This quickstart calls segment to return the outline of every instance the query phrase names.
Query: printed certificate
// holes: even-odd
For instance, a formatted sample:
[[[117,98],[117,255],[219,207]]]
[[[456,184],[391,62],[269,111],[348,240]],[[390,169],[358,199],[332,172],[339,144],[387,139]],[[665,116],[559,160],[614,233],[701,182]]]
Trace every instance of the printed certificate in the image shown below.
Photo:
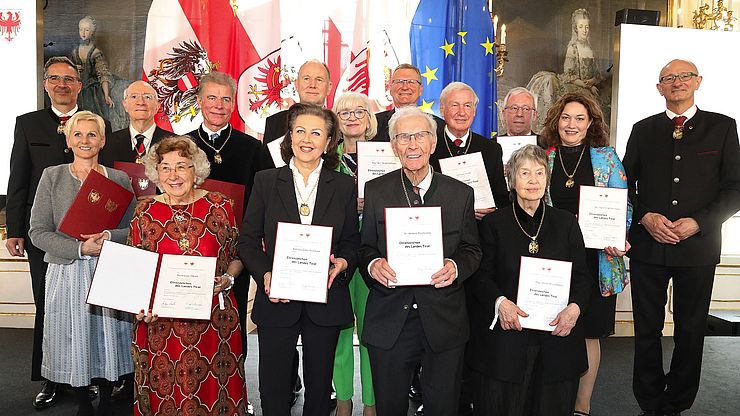
[[[530,316],[526,317],[519,317],[520,325],[525,328],[551,332],[555,327],[549,325],[568,304],[569,297],[572,266],[571,262],[553,260],[521,256],[519,283],[516,305]]]
[[[430,285],[433,274],[443,268],[444,254],[442,234],[441,207],[418,207],[404,208],[385,208],[387,247],[387,261],[396,274],[397,281],[396,286],[423,285]]]
[[[474,209],[481,209],[496,207],[484,162],[480,152],[476,152],[469,154],[441,159],[439,161],[441,172],[446,175],[458,180],[472,187],[474,191],[475,201]]]
[[[333,227],[309,225],[279,222],[277,227],[276,244],[273,263],[270,297],[301,301],[327,303],[327,294]]]
[[[212,303],[216,265],[217,257],[188,256],[166,254],[162,256],[152,308],[153,313],[163,317],[186,319],[199,319],[206,320],[210,319]]]
[[[583,235],[586,248],[603,249],[607,247],[614,247],[624,252],[626,244],[626,225],[628,194],[628,189],[603,187],[581,186],[580,188],[578,221]]]
[[[507,164],[513,152],[526,145],[530,144],[537,145],[537,136],[533,135],[528,136],[497,136],[496,140],[501,147],[503,152],[502,159],[504,165]]]
[[[366,182],[377,177],[385,175],[385,174],[401,168],[401,164],[399,160],[395,155],[389,142],[357,142],[357,156],[358,160],[357,175],[358,197],[364,199],[364,190]]]
[[[161,317],[210,320],[217,257],[188,256],[165,254],[160,254],[110,241],[104,241],[87,298],[87,303],[137,314],[142,310],[152,309],[152,313]]]

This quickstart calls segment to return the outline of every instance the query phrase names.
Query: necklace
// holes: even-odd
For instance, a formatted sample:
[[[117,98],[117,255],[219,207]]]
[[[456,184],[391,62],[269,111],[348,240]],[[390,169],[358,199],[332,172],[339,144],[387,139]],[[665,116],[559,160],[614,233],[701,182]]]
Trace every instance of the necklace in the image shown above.
[[[412,207],[412,205],[405,184],[403,180],[404,176],[403,169],[400,170],[401,174],[401,183],[407,203],[408,207]],[[413,182],[411,182],[413,188],[415,188],[415,193],[418,188],[418,186],[413,185]],[[429,168],[431,169],[431,165]]]
[[[178,240],[178,247],[184,252],[188,251],[190,247],[190,243],[188,238],[187,233],[190,228],[192,221],[193,214],[191,213],[186,227],[183,233],[180,224],[185,221],[185,215],[187,212],[187,203],[185,211],[181,211],[176,213],[174,209],[172,208],[171,197],[167,194],[168,201],[168,205],[172,213],[172,218],[175,223],[180,234],[180,238]]]
[[[228,125],[229,131],[227,137],[222,145],[217,149],[212,145],[204,138],[202,134],[201,129],[198,129],[198,133],[199,137],[203,142],[207,146],[215,151],[214,158],[214,162],[217,164],[222,164],[223,160],[220,154],[221,151],[225,146],[228,142],[231,136],[233,130],[231,126],[232,125]]]
[[[470,145],[472,141],[472,137],[469,136],[467,142],[467,143],[463,152],[463,155],[466,155],[469,149]],[[445,139],[444,141],[448,151],[451,157],[454,156],[449,145],[449,140],[448,142],[447,138],[445,134]]]
[[[317,179],[314,184],[310,192],[309,193],[308,198],[304,198],[300,191],[300,190],[295,179],[295,171],[291,170],[295,189],[298,196],[301,202],[299,209],[299,214],[302,216],[310,216],[311,212],[310,208],[307,202],[308,202],[315,191],[316,191],[319,180]]]
[[[584,144],[576,165],[574,169],[572,174],[568,173],[564,165],[562,158],[562,153],[560,149],[558,150],[558,154],[561,166],[564,172],[568,179],[566,180],[565,185],[568,188],[573,188],[575,182],[573,178],[581,162],[586,147]]]
[[[513,214],[516,222],[520,229],[525,235],[531,239],[531,240],[528,246],[528,251],[532,254],[536,254],[539,250],[539,245],[537,241],[537,238],[540,232],[542,225],[544,221],[545,211],[545,206],[543,203],[543,210],[541,219],[537,231],[533,236],[527,233],[521,225],[517,216],[516,211],[516,207],[512,207]]]

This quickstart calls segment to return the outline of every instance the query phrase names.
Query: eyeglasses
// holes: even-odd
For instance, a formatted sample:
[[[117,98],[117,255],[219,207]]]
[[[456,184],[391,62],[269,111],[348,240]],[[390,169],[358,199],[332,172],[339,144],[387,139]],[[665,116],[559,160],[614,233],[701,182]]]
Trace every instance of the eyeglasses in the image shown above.
[[[74,83],[79,82],[79,78],[70,76],[49,75],[45,78],[49,83],[53,85],[57,85],[62,83],[66,84],[70,84]]]
[[[174,168],[168,165],[159,165],[157,169],[161,174],[168,175],[172,173],[173,171],[179,174],[186,172],[186,170],[194,167],[194,165],[177,164]]]
[[[411,79],[395,79],[397,80],[392,80],[392,84],[396,85],[407,86],[422,85],[420,81]]]
[[[662,84],[672,84],[677,79],[682,82],[688,81],[693,77],[699,76],[698,74],[691,72],[681,72],[683,73],[665,75],[659,78],[659,82]]]
[[[129,94],[126,98],[131,100],[132,101],[136,101],[140,98],[142,98],[147,102],[152,102],[154,99],[154,95],[147,93],[141,94],[135,93],[131,93],[133,94]]]
[[[352,114],[353,115],[354,115],[356,119],[360,119],[364,118],[367,110],[363,109],[358,109],[351,111],[347,110],[345,111],[341,111],[337,113],[338,117],[343,120],[348,120]]]
[[[395,135],[394,138],[397,142],[402,145],[406,145],[410,143],[412,139],[416,139],[417,143],[424,142],[431,137],[432,133],[429,131],[420,131],[415,133],[400,133]]]
[[[504,109],[513,113],[518,113],[520,110],[524,113],[528,113],[534,110],[535,109],[529,106],[525,106],[511,105],[512,106],[508,106],[504,107]]]

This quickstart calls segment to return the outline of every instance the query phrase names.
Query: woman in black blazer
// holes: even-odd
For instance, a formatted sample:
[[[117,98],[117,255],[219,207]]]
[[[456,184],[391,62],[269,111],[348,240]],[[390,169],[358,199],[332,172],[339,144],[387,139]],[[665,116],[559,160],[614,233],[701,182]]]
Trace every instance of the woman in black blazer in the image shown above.
[[[239,254],[258,286],[252,312],[252,320],[258,325],[260,397],[263,415],[290,416],[291,371],[294,352],[298,337],[302,337],[305,388],[304,415],[328,416],[334,354],[340,329],[351,322],[353,317],[347,284],[355,269],[360,242],[356,209],[357,192],[352,178],[335,171],[338,164],[337,146],[339,139],[337,118],[331,111],[312,105],[297,103],[288,110],[288,130],[281,145],[281,154],[287,165],[281,168],[265,170],[257,173],[238,243]],[[278,222],[300,223],[333,227],[332,247],[328,277],[328,295],[326,304],[270,298],[270,288]]]
[[[586,264],[583,238],[575,216],[564,210],[547,206],[542,199],[550,178],[545,151],[534,145],[527,145],[513,154],[508,164],[508,178],[514,196],[512,205],[500,209],[484,218],[480,226],[480,237],[483,256],[479,270],[467,282],[472,296],[468,305],[471,331],[466,357],[467,363],[473,370],[473,402],[476,415],[540,416],[571,416],[573,412],[579,377],[587,368],[584,334],[579,318],[589,298],[591,281]],[[550,324],[551,331],[523,329],[520,319],[533,311],[517,304],[520,263],[522,256],[572,262],[572,270],[568,304]]]

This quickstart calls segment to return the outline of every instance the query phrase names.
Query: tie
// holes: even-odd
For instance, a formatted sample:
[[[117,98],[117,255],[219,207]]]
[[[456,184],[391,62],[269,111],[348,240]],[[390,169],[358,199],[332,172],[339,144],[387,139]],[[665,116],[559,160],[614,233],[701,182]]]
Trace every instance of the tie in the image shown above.
[[[673,118],[674,126],[673,139],[678,140],[682,139],[683,135],[684,128],[684,124],[688,117],[684,116],[677,116]]]
[[[462,140],[458,138],[453,141],[453,142],[455,146],[460,147],[462,144]]]
[[[209,139],[213,145],[214,144],[215,144],[216,139],[220,138],[218,133],[212,133],[209,135]]]
[[[139,156],[143,155],[146,151],[144,143],[145,137],[145,136],[141,134],[137,134],[135,137],[136,141],[136,151]]]
[[[72,117],[68,115],[62,115],[60,116],[59,117],[60,123],[63,125]]]

